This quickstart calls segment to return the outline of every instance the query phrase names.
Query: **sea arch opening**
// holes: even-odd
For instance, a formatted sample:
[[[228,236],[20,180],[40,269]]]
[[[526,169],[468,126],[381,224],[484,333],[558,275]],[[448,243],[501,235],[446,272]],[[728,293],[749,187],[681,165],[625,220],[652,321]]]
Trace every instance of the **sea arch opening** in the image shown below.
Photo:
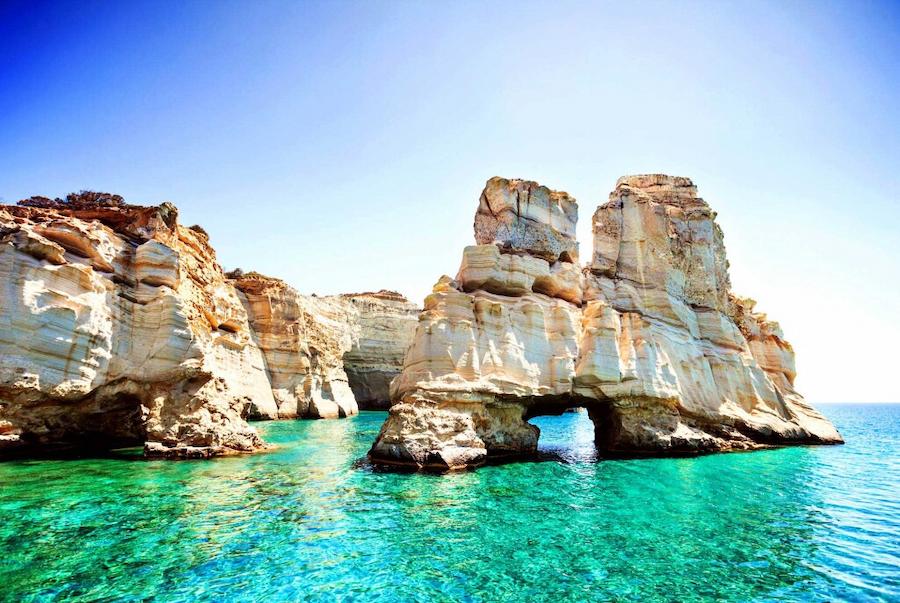
[[[576,396],[567,396],[562,398],[538,399],[524,413],[524,420],[539,430],[536,455],[539,460],[555,460],[565,462],[591,462],[599,460],[610,442],[616,423],[611,404],[607,401],[598,400]]]

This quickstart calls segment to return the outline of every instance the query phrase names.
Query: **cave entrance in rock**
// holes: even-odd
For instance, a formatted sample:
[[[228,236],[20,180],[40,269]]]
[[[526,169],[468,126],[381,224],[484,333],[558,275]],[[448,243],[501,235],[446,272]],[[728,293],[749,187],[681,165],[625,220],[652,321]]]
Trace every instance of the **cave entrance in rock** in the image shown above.
[[[102,454],[117,449],[141,446],[146,438],[146,426],[142,410],[142,400],[137,396],[123,391],[101,401],[93,400],[83,405],[64,433],[60,434],[58,450],[69,451],[79,454]]]
[[[612,427],[610,408],[606,403],[578,398],[563,398],[544,403],[540,402],[531,406],[525,417],[526,421],[540,430],[537,446],[537,455],[539,459],[560,461],[569,463],[597,461],[600,457],[606,437]]]

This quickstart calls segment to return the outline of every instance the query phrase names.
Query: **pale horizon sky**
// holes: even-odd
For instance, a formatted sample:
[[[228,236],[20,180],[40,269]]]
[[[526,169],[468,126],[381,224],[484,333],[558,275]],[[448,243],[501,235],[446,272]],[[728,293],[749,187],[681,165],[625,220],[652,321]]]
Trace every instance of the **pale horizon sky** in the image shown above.
[[[691,177],[715,211],[725,234],[734,292],[759,300],[757,308],[780,322],[797,355],[799,389],[812,403],[900,401],[895,349],[900,341],[900,8],[897,2],[639,2],[635,3],[531,2],[80,2],[0,1],[0,200],[7,204],[32,195],[61,196],[81,188],[114,192],[137,204],[176,203],[182,223],[203,225],[224,267],[251,269],[282,278],[303,292],[324,294],[389,288],[420,302],[441,274],[456,274],[464,246],[473,243],[472,221],[483,182],[494,175],[532,179],[578,198],[581,259],[590,258],[590,217],[623,174],[660,172]]]

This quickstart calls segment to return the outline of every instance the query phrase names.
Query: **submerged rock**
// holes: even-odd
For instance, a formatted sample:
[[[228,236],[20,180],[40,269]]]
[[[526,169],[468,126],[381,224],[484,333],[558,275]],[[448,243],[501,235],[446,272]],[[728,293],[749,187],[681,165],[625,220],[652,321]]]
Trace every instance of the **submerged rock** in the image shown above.
[[[526,421],[533,416],[560,413],[571,407],[586,407],[595,423],[597,447],[608,454],[672,454],[751,449],[772,444],[839,443],[840,435],[824,417],[807,404],[794,388],[793,351],[776,323],[753,311],[753,302],[732,295],[722,234],[710,209],[689,179],[658,174],[620,178],[607,203],[596,210],[593,221],[594,247],[589,268],[578,269],[574,198],[529,182],[491,178],[481,198],[475,224],[477,246],[466,248],[458,277],[442,276],[428,297],[402,371],[392,386],[393,408],[369,454],[376,463],[440,470],[477,466],[492,457],[530,455],[536,451],[539,429]]]

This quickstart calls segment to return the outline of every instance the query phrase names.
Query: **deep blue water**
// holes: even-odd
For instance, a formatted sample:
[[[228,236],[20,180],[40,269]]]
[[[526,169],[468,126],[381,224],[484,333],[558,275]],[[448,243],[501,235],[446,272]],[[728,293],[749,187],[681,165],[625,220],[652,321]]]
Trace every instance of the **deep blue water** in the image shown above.
[[[22,461],[0,463],[0,600],[7,601],[579,601],[900,601],[900,405],[822,405],[848,442],[844,446],[795,448],[677,459],[595,460],[591,443],[592,428],[586,414],[571,414],[534,420],[542,429],[543,461],[487,467],[474,472],[442,476],[378,473],[361,461],[386,414],[366,413],[350,420],[259,423],[266,438],[282,446],[270,454],[205,461],[143,461],[130,454],[98,459]]]

